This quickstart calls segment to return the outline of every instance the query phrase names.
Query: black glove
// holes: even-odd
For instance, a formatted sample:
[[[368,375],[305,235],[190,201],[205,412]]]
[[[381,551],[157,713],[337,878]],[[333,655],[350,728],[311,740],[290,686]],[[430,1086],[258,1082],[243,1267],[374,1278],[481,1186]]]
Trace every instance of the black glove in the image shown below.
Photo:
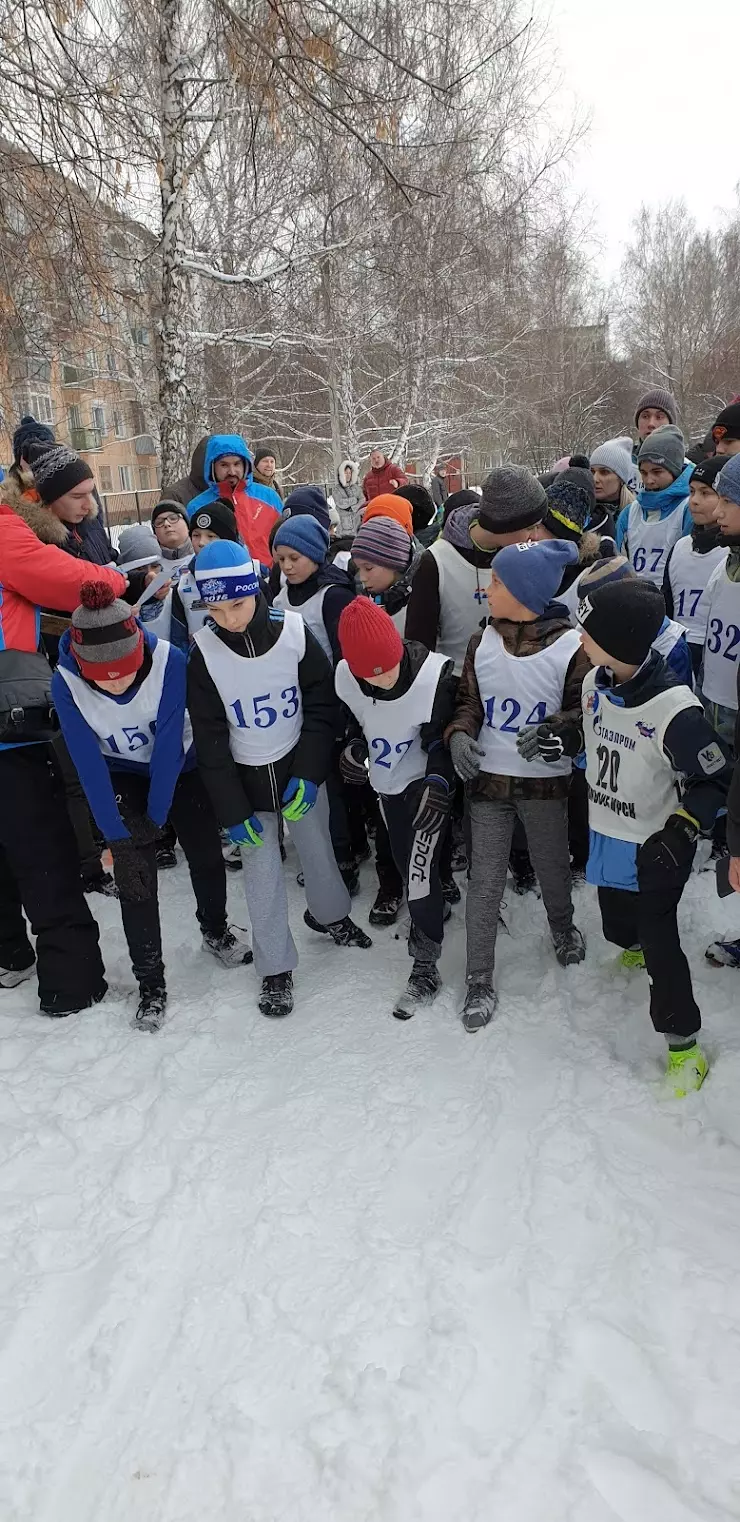
[[[670,883],[686,882],[691,872],[699,829],[695,821],[681,812],[670,815],[663,829],[650,836],[639,849],[637,857],[638,884],[641,889],[654,890],[664,888]]]
[[[359,736],[352,739],[341,752],[339,765],[341,778],[349,785],[362,785],[368,782],[368,770],[365,764],[368,752],[365,739]]]
[[[414,829],[429,834],[435,834],[439,832],[449,814],[452,802],[449,785],[444,778],[436,774],[430,774],[425,777],[418,805],[412,821]]]
[[[113,859],[114,875],[121,899],[131,902],[144,902],[154,896],[155,886],[146,859],[132,839],[121,839],[108,843]]]
[[[161,834],[162,827],[156,824],[145,814],[141,814],[127,809],[123,795],[116,795],[116,803],[125,826],[129,831],[132,841],[138,846],[145,846],[156,842]]]
[[[582,747],[582,737],[580,729],[576,723],[566,720],[544,721],[540,726],[524,728],[517,736],[516,743],[520,755],[527,761],[543,760],[547,763],[557,763],[565,756],[573,758],[579,754]]]

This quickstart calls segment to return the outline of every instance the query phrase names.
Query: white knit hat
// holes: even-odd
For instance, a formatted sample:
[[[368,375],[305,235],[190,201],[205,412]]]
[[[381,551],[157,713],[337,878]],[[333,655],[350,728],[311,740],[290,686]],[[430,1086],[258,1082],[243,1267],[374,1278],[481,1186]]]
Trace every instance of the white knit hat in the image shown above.
[[[629,489],[634,489],[638,483],[638,470],[632,459],[632,440],[626,436],[604,442],[594,450],[590,457],[590,466],[612,470]]]

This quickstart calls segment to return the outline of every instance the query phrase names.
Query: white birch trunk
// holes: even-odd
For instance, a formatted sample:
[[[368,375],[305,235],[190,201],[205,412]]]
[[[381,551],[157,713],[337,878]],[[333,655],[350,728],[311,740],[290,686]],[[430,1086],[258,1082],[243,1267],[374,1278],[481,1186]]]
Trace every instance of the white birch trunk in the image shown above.
[[[163,481],[172,480],[186,471],[189,451],[187,364],[187,333],[191,325],[189,277],[186,270],[185,135],[186,102],[185,97],[186,60],[184,54],[182,0],[160,0],[159,56],[161,129],[161,209],[162,215],[161,260],[160,378],[159,382],[160,426]]]

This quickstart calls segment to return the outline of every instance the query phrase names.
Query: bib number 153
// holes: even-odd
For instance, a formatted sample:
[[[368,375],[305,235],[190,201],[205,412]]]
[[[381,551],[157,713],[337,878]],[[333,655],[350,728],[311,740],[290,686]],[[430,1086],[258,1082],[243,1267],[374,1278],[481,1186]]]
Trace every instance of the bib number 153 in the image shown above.
[[[293,685],[282,690],[279,695],[279,700],[270,693],[254,696],[251,700],[251,713],[248,720],[241,698],[236,700],[229,705],[235,717],[236,727],[247,728],[267,729],[277,722],[279,715],[286,720],[292,719],[298,713],[299,701],[297,686]]]

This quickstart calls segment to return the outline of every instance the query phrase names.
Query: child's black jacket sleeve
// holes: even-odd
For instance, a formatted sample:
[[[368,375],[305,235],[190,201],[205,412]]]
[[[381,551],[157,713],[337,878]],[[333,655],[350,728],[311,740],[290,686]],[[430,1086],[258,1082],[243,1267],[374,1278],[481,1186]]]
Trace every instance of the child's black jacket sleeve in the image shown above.
[[[703,709],[692,705],[679,712],[668,725],[663,742],[663,749],[674,767],[685,779],[681,808],[697,821],[702,831],[710,831],[719,810],[725,805],[732,775],[732,770],[729,752],[707,719]]]

